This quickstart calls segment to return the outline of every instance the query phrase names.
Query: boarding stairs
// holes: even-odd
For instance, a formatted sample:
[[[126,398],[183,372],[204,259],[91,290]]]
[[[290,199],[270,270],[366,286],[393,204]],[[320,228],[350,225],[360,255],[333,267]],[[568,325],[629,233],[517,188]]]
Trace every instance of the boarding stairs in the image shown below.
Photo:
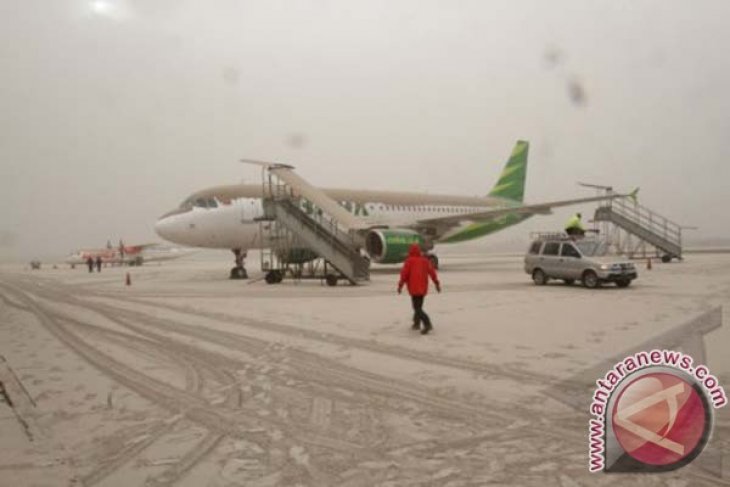
[[[661,257],[665,262],[675,258],[682,259],[682,227],[678,224],[639,204],[635,200],[618,199],[610,200],[596,209],[594,216],[594,221],[612,225],[625,233],[624,237],[615,238],[613,243],[617,246],[618,250],[631,258],[639,256],[646,257],[646,244],[655,248],[657,257]]]
[[[267,174],[264,178],[263,219],[269,221],[272,228],[269,240],[275,254],[284,255],[293,245],[307,248],[316,254],[337,271],[352,284],[358,284],[369,280],[369,260],[359,253],[364,244],[359,230],[364,229],[366,224],[354,216],[319,189],[313,186],[296,174],[291,166],[277,164],[266,167]]]

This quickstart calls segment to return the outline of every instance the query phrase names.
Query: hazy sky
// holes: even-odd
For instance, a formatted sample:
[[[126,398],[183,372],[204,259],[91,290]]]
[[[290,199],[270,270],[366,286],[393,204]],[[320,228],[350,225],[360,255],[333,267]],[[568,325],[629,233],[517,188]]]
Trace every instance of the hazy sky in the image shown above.
[[[178,205],[190,192],[210,185],[259,180],[259,173],[236,162],[241,156],[294,163],[305,178],[323,186],[379,188],[475,195],[488,192],[517,138],[532,141],[526,199],[533,202],[592,194],[576,186],[577,180],[612,184],[624,190],[640,185],[642,202],[681,222],[700,226],[697,237],[730,236],[729,196],[730,76],[729,1],[609,0],[459,1],[389,0],[345,1],[26,0],[0,2],[0,257],[60,256],[78,247],[104,245],[106,240],[157,241],[152,225],[160,214]],[[495,241],[525,237],[530,229],[559,226],[574,209],[564,209],[481,241],[486,249]]]

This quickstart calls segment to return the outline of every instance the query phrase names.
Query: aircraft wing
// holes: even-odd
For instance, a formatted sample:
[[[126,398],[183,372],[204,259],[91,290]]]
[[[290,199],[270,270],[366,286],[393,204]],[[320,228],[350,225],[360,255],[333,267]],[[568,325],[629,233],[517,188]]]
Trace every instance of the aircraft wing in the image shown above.
[[[81,253],[94,253],[92,254],[108,252],[110,249],[105,247],[101,247],[99,248],[84,248],[76,250],[74,253],[80,254]]]
[[[129,245],[124,245],[125,251],[129,250],[133,250],[136,251],[161,245],[158,243],[143,243],[145,244]]]
[[[528,205],[519,205],[502,207],[481,211],[457,214],[419,220],[418,225],[450,226],[458,224],[462,222],[481,222],[490,221],[509,214],[550,214],[553,208],[568,206],[579,204],[588,203],[635,196],[635,191],[630,194],[618,194],[607,196],[599,196],[557,201]]]

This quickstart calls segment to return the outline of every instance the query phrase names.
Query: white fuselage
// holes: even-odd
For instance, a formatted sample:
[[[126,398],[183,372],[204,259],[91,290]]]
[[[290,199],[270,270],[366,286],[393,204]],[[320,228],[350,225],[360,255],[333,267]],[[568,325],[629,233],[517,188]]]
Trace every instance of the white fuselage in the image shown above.
[[[215,208],[194,207],[188,211],[163,217],[155,224],[155,231],[164,239],[176,243],[190,246],[207,248],[248,249],[261,248],[260,225],[255,219],[263,215],[261,200],[254,198],[243,198],[232,201],[230,205],[220,205]]]
[[[260,233],[262,225],[268,225],[256,220],[263,215],[262,200],[258,197],[243,197],[229,200],[224,204],[217,198],[208,197],[203,200],[203,205],[193,205],[175,210],[161,217],[155,225],[156,232],[164,239],[179,244],[203,248],[250,249],[258,249],[264,247]],[[413,201],[406,198],[399,205],[394,201],[380,202],[376,201],[370,202],[353,200],[352,202],[341,201],[345,207],[349,206],[356,216],[381,225],[392,227],[407,226],[428,218],[481,211],[495,207],[495,202],[487,198],[461,198],[455,197],[454,204],[429,204],[427,194],[422,201]],[[461,230],[466,225],[460,225],[441,235],[434,236],[434,241],[445,238]]]

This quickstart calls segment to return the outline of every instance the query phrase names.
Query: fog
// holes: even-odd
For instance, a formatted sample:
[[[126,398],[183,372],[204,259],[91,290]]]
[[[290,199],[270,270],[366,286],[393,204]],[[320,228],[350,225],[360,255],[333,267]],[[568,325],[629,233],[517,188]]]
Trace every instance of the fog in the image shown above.
[[[577,186],[576,181],[610,184],[623,191],[641,186],[641,202],[683,224],[698,226],[694,239],[730,238],[728,163],[730,61],[728,57],[730,5],[727,1],[423,1],[201,1],[30,0],[0,3],[2,89],[0,93],[0,257],[4,259],[54,258],[80,247],[103,246],[108,239],[136,243],[159,240],[152,229],[157,217],[180,203],[191,192],[210,185],[259,181],[259,171],[236,162],[241,156],[294,163],[301,175],[317,185],[472,195],[485,194],[493,185],[516,139],[531,141],[526,200],[532,203],[594,194]],[[484,248],[525,237],[531,229],[560,226],[573,208],[530,221],[477,243]]]

